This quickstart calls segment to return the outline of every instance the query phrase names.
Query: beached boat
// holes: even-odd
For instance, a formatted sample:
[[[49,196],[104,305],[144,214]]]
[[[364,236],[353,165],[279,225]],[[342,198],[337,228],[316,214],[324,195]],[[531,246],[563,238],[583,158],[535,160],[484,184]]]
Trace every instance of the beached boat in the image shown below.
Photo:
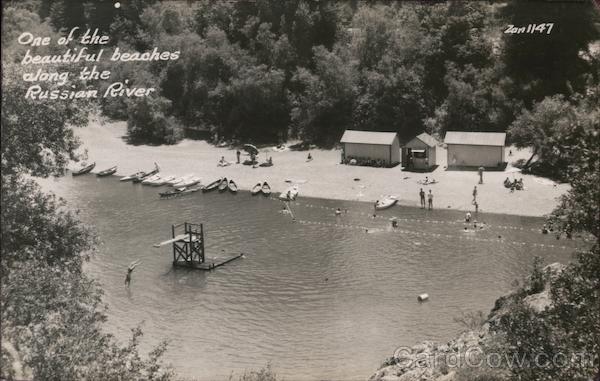
[[[89,173],[95,167],[96,163],[95,162],[91,164],[90,164],[79,169],[75,170],[72,172],[72,176],[77,176]]]
[[[187,174],[185,175],[180,177],[176,177],[166,183],[166,184],[171,186],[175,186],[179,183],[181,183],[184,179],[189,178],[193,176],[193,174]]]
[[[159,195],[162,198],[166,198],[175,196],[179,194],[185,190],[185,188],[176,188],[178,189],[169,190],[164,192],[160,192]]]
[[[251,193],[252,195],[256,195],[262,191],[262,184],[260,183],[258,183],[252,188]]]
[[[193,193],[198,191],[201,190],[201,187],[185,188],[187,187],[182,187],[178,188],[175,188],[175,189],[163,192],[160,192],[159,195],[162,198],[167,198],[174,197],[190,193]]]
[[[228,180],[227,178],[223,178],[222,182],[218,185],[218,188],[219,192],[224,192],[228,187]]]
[[[196,177],[190,177],[185,179],[181,182],[176,184],[175,186],[179,188],[180,187],[189,187],[197,184],[200,183],[200,179]]]
[[[174,187],[180,186],[185,183],[191,179],[197,177],[192,174],[187,174],[181,177],[177,178],[176,178],[171,181],[170,180],[167,184]]]
[[[117,166],[113,166],[113,167],[101,171],[96,174],[96,176],[101,177],[109,176],[117,172]]]
[[[141,183],[144,185],[150,185],[155,182],[160,180],[161,178],[161,176],[157,174],[154,175],[149,177],[146,177]]]
[[[261,191],[264,194],[262,195],[269,196],[271,193],[271,189],[268,183],[266,181],[262,184]]]
[[[236,193],[238,190],[237,184],[232,180],[233,179],[229,180],[228,187],[229,191],[233,193]]]
[[[162,177],[159,176],[158,179],[156,179],[150,182],[146,183],[147,185],[154,186],[161,186],[167,184],[167,182],[175,179],[175,177],[174,176]]]
[[[141,172],[141,174],[133,178],[132,181],[135,183],[139,183],[150,177],[155,175],[159,172],[159,168],[157,164],[155,162],[155,168],[152,170],[148,172]]]
[[[279,199],[286,201],[292,201],[296,199],[298,195],[298,189],[297,185],[293,185],[295,186],[290,187],[283,192],[279,195]]]
[[[380,210],[386,209],[391,207],[395,205],[398,201],[396,197],[394,196],[387,196],[380,200],[377,200],[375,204],[375,209]]]
[[[223,181],[223,179],[221,178],[217,180],[212,182],[206,186],[202,188],[202,190],[204,193],[209,192],[218,188],[219,186]]]
[[[136,172],[136,173],[126,176],[120,178],[120,181],[128,181],[133,180],[133,179],[143,175],[146,172],[140,171]]]
[[[158,172],[158,170],[156,169],[154,170],[146,173],[146,172],[132,179],[133,182],[136,183],[140,183],[144,181],[144,180],[153,176],[157,174]]]

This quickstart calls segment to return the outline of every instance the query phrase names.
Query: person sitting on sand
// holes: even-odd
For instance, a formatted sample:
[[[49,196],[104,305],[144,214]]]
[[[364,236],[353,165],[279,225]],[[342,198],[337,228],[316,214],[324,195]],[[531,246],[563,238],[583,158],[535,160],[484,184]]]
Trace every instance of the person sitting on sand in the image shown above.
[[[423,180],[424,185],[425,185],[429,184],[429,180],[427,176],[426,175],[424,182]]]
[[[520,178],[517,183],[516,185],[516,189],[518,190],[522,190],[524,189],[524,185],[523,180],[524,179]]]
[[[470,222],[472,217],[470,212],[467,212],[465,216],[465,222],[469,223]]]
[[[309,152],[307,157],[307,161],[311,161],[313,159],[310,152]]]
[[[504,185],[506,188],[510,188],[511,186],[511,182],[508,176],[504,181]]]
[[[128,288],[129,287],[131,280],[131,275],[136,266],[137,266],[142,263],[141,262],[140,260],[136,260],[130,264],[127,270],[127,272],[125,280],[125,284]]]

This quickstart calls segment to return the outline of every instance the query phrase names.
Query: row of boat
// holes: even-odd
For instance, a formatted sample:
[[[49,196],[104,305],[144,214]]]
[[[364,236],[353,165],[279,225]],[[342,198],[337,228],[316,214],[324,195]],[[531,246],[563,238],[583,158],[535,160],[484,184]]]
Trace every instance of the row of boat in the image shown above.
[[[119,181],[131,181],[135,183],[152,186],[159,186],[170,185],[175,189],[158,193],[162,199],[195,192],[200,190],[204,193],[216,190],[220,192],[228,191],[232,193],[237,193],[238,187],[234,180],[223,177],[216,180],[205,186],[201,186],[193,187],[200,183],[200,179],[192,174],[180,177],[172,176],[163,177],[158,174],[160,170],[159,166],[155,163],[154,169],[147,171],[139,171],[127,176],[121,177]],[[261,194],[267,196],[271,195],[271,189],[268,183],[265,181],[257,183],[252,189],[250,194],[254,195]],[[294,200],[298,194],[297,186],[292,186],[280,195],[281,200]],[[89,173],[95,168],[95,162],[72,172],[73,177]],[[96,176],[101,177],[109,176],[115,174],[118,166],[114,166],[96,173]]]

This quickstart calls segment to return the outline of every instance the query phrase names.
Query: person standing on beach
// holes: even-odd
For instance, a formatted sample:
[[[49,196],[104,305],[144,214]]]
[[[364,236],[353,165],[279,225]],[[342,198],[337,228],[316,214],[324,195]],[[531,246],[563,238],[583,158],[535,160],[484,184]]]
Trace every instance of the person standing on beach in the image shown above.
[[[479,184],[483,184],[483,173],[485,169],[482,165],[481,167],[478,168],[479,178]]]
[[[425,197],[425,193],[421,187],[419,192],[420,198],[420,202],[422,210],[423,209],[425,209],[426,205]]]
[[[472,204],[476,203],[477,191],[477,186],[474,186],[473,193],[472,191],[473,198]]]
[[[141,262],[140,260],[136,260],[130,264],[127,270],[127,272],[125,280],[125,284],[128,288],[129,287],[131,280],[131,275],[136,266],[137,266],[142,263]]]
[[[237,164],[240,164],[240,159],[241,153],[238,149],[236,152],[237,160]]]
[[[433,195],[431,190],[429,190],[428,199],[428,206],[429,210],[432,210],[433,208]]]

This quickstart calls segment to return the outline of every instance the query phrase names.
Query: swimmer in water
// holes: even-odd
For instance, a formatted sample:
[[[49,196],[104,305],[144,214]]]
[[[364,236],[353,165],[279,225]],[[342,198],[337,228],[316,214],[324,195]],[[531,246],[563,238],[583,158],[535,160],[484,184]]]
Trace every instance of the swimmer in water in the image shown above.
[[[128,288],[129,287],[131,280],[131,275],[136,266],[137,266],[142,263],[141,262],[140,260],[136,260],[130,264],[127,270],[127,272],[125,280],[125,284]]]
[[[335,212],[336,215],[341,215],[341,209],[339,208],[337,208]]]

